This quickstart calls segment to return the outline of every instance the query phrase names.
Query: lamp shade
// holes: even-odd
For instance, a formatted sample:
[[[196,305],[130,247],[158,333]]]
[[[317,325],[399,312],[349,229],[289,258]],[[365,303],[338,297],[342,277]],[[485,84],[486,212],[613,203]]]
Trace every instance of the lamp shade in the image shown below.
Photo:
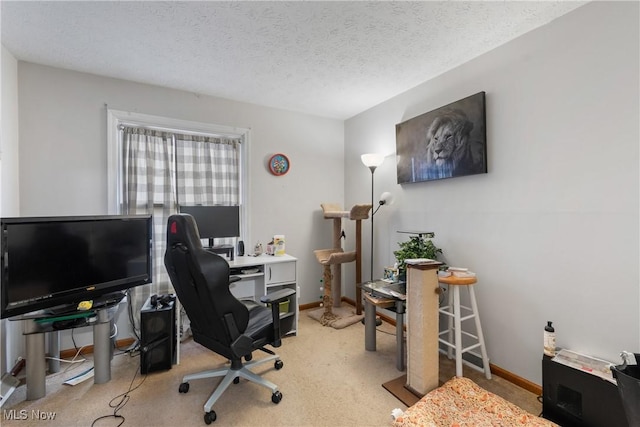
[[[379,201],[379,205],[389,205],[393,204],[393,200],[394,201],[392,193],[388,192],[383,192],[380,197]]]
[[[370,154],[365,154],[361,155],[361,159],[364,165],[368,167],[374,167],[374,168],[379,166],[383,163],[384,159],[384,155],[377,153],[368,153]]]

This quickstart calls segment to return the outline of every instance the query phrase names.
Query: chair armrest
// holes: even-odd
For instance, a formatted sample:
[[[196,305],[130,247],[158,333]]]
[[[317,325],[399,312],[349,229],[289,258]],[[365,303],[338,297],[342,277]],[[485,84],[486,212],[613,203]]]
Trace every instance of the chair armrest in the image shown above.
[[[296,293],[294,289],[281,289],[277,291],[272,292],[267,295],[261,297],[260,300],[263,303],[269,304],[282,302],[290,296]]]
[[[274,292],[271,292],[267,295],[260,297],[260,302],[271,305],[274,333],[274,340],[272,344],[273,347],[279,347],[281,344],[281,335],[280,320],[279,303],[287,299],[297,292],[293,289],[284,288]]]

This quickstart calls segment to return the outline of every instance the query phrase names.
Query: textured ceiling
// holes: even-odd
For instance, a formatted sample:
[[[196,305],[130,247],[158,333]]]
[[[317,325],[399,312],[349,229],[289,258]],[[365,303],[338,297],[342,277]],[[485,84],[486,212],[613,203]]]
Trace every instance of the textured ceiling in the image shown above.
[[[437,2],[333,2],[213,2],[97,1],[75,2],[5,1],[1,3],[1,42],[17,59],[62,68],[157,85],[241,101],[335,118],[345,119],[359,113],[581,6],[584,2],[561,1]]]

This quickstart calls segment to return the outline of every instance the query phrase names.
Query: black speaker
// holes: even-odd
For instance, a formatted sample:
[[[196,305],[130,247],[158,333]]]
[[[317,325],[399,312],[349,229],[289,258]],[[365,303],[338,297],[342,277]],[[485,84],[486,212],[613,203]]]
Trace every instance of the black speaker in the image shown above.
[[[176,362],[177,337],[175,323],[176,319],[175,314],[175,297],[166,295],[159,297],[155,295],[149,297],[141,309],[140,321],[141,325],[140,362],[140,368],[142,375],[154,371],[171,369],[172,365]]]
[[[244,256],[245,249],[244,244],[244,243],[241,239],[238,243],[238,247],[237,254],[239,256]]]

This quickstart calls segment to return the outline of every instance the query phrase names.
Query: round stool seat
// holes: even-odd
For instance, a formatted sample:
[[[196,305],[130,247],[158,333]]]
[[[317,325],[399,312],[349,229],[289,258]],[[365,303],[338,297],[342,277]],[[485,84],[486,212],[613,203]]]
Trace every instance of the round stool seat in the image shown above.
[[[476,283],[478,279],[474,276],[470,277],[460,277],[452,275],[445,277],[438,277],[438,282],[450,285],[471,285]]]

